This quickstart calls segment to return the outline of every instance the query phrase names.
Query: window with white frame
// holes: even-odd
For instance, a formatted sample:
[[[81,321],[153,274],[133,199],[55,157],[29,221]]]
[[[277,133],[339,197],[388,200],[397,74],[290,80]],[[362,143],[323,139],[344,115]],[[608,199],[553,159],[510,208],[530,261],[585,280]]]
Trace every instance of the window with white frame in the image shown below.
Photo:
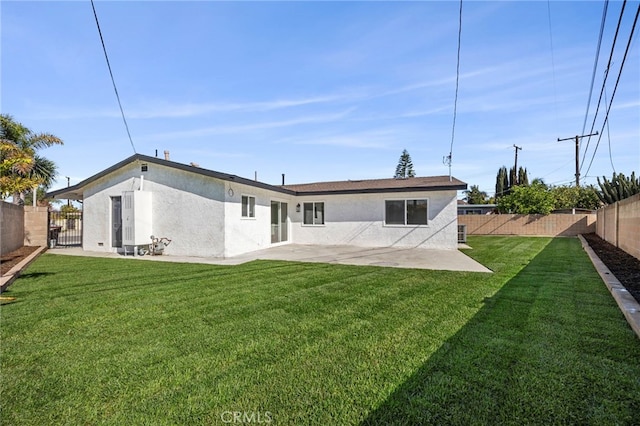
[[[308,225],[324,225],[324,202],[304,202],[303,205],[303,224]]]
[[[428,221],[428,199],[408,199],[406,200],[385,200],[385,225],[427,225]]]
[[[242,209],[242,218],[255,218],[255,196],[242,195],[241,199]]]

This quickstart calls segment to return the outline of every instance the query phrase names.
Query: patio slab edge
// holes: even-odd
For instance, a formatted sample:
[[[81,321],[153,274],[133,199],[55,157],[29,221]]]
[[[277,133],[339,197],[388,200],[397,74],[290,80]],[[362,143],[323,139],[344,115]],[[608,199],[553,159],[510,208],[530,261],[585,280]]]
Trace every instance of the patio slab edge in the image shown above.
[[[579,237],[583,247],[589,256],[594,266],[615,300],[635,334],[640,338],[640,304],[628,291],[601,260],[589,245],[587,241],[580,234]]]
[[[33,261],[41,254],[45,251],[47,247],[43,246],[39,246],[36,250],[15,266],[0,278],[0,293],[2,293],[6,290],[8,286],[12,284],[14,280],[18,278],[22,270],[23,270]]]

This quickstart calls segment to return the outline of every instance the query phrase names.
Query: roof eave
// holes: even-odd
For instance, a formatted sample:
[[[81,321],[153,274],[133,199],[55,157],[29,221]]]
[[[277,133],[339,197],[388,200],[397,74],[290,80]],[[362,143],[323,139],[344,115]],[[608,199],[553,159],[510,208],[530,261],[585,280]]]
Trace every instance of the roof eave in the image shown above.
[[[91,183],[127,165],[136,161],[148,163],[156,164],[180,170],[207,176],[226,181],[238,183],[291,195],[295,195],[295,191],[261,182],[244,178],[238,176],[206,169],[140,154],[135,154],[114,165],[90,177],[71,187],[65,188],[47,193],[46,196],[50,198],[74,199],[79,200],[83,199],[83,193],[86,186]]]
[[[332,190],[325,190],[295,191],[296,196],[334,195],[356,194],[385,193],[417,192],[430,192],[450,190],[463,190],[467,189],[467,184],[458,184],[456,185],[448,185],[424,187],[413,187],[391,188],[372,188],[354,189]]]
[[[180,170],[198,174],[222,180],[246,185],[290,195],[300,196],[311,195],[329,195],[352,194],[377,193],[422,192],[453,190],[467,190],[467,184],[455,179],[456,183],[441,185],[414,187],[409,186],[396,188],[372,188],[329,190],[313,190],[309,191],[290,189],[285,186],[277,186],[229,174],[206,169],[140,154],[135,154],[73,186],[49,192],[45,195],[49,198],[82,200],[85,187],[89,184],[96,181],[125,166],[136,161],[156,164]]]
[[[58,199],[83,200],[83,193],[82,188],[78,185],[73,186],[54,191],[49,192],[45,194],[45,198]]]

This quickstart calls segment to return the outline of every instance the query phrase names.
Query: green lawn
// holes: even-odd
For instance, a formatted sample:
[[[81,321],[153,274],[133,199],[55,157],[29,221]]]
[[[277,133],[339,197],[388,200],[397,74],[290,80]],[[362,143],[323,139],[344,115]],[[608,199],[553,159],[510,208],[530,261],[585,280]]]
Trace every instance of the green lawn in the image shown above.
[[[236,413],[236,420],[283,424],[640,424],[640,340],[633,333],[575,238],[470,237],[468,254],[493,270],[494,274],[449,272],[269,261],[258,261],[238,266],[222,266],[42,255],[6,293],[18,300],[0,307],[1,424],[226,424]]]

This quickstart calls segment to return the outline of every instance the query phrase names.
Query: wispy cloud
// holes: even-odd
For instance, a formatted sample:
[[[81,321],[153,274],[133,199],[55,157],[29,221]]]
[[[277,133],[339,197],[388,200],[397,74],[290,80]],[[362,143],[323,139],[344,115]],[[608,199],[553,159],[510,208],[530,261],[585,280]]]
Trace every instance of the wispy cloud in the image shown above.
[[[246,133],[258,130],[289,127],[308,124],[327,123],[343,119],[349,115],[355,108],[350,108],[343,111],[331,114],[322,114],[302,116],[285,120],[264,121],[264,122],[229,125],[211,126],[181,131],[152,134],[138,138],[146,141],[155,140],[165,140],[176,139],[195,138],[218,134]]]
[[[305,106],[333,103],[342,103],[361,97],[362,93],[354,92],[285,99],[278,99],[263,101],[237,102],[191,102],[183,103],[160,99],[147,100],[132,106],[123,105],[126,117],[130,119],[146,119],[187,118],[203,116],[208,114],[236,112],[266,112]],[[40,104],[34,107],[35,112],[30,113],[32,118],[41,119],[69,120],[95,118],[118,118],[122,115],[116,107],[110,108],[101,107],[76,109],[72,107],[67,109],[56,106],[48,106]]]
[[[294,145],[319,145],[354,148],[381,149],[395,149],[399,140],[406,140],[415,138],[418,133],[412,126],[391,126],[387,127],[378,127],[370,129],[358,131],[343,131],[337,130],[333,132],[319,131],[302,136],[291,137],[279,140],[278,142]]]
[[[348,95],[336,94],[331,95],[307,97],[308,98],[288,99],[278,99],[267,101],[216,103],[197,103],[173,104],[166,101],[156,102],[148,102],[148,106],[134,108],[128,115],[133,118],[144,119],[167,118],[178,118],[200,116],[212,113],[237,112],[264,112],[310,105],[344,101],[350,97]]]

